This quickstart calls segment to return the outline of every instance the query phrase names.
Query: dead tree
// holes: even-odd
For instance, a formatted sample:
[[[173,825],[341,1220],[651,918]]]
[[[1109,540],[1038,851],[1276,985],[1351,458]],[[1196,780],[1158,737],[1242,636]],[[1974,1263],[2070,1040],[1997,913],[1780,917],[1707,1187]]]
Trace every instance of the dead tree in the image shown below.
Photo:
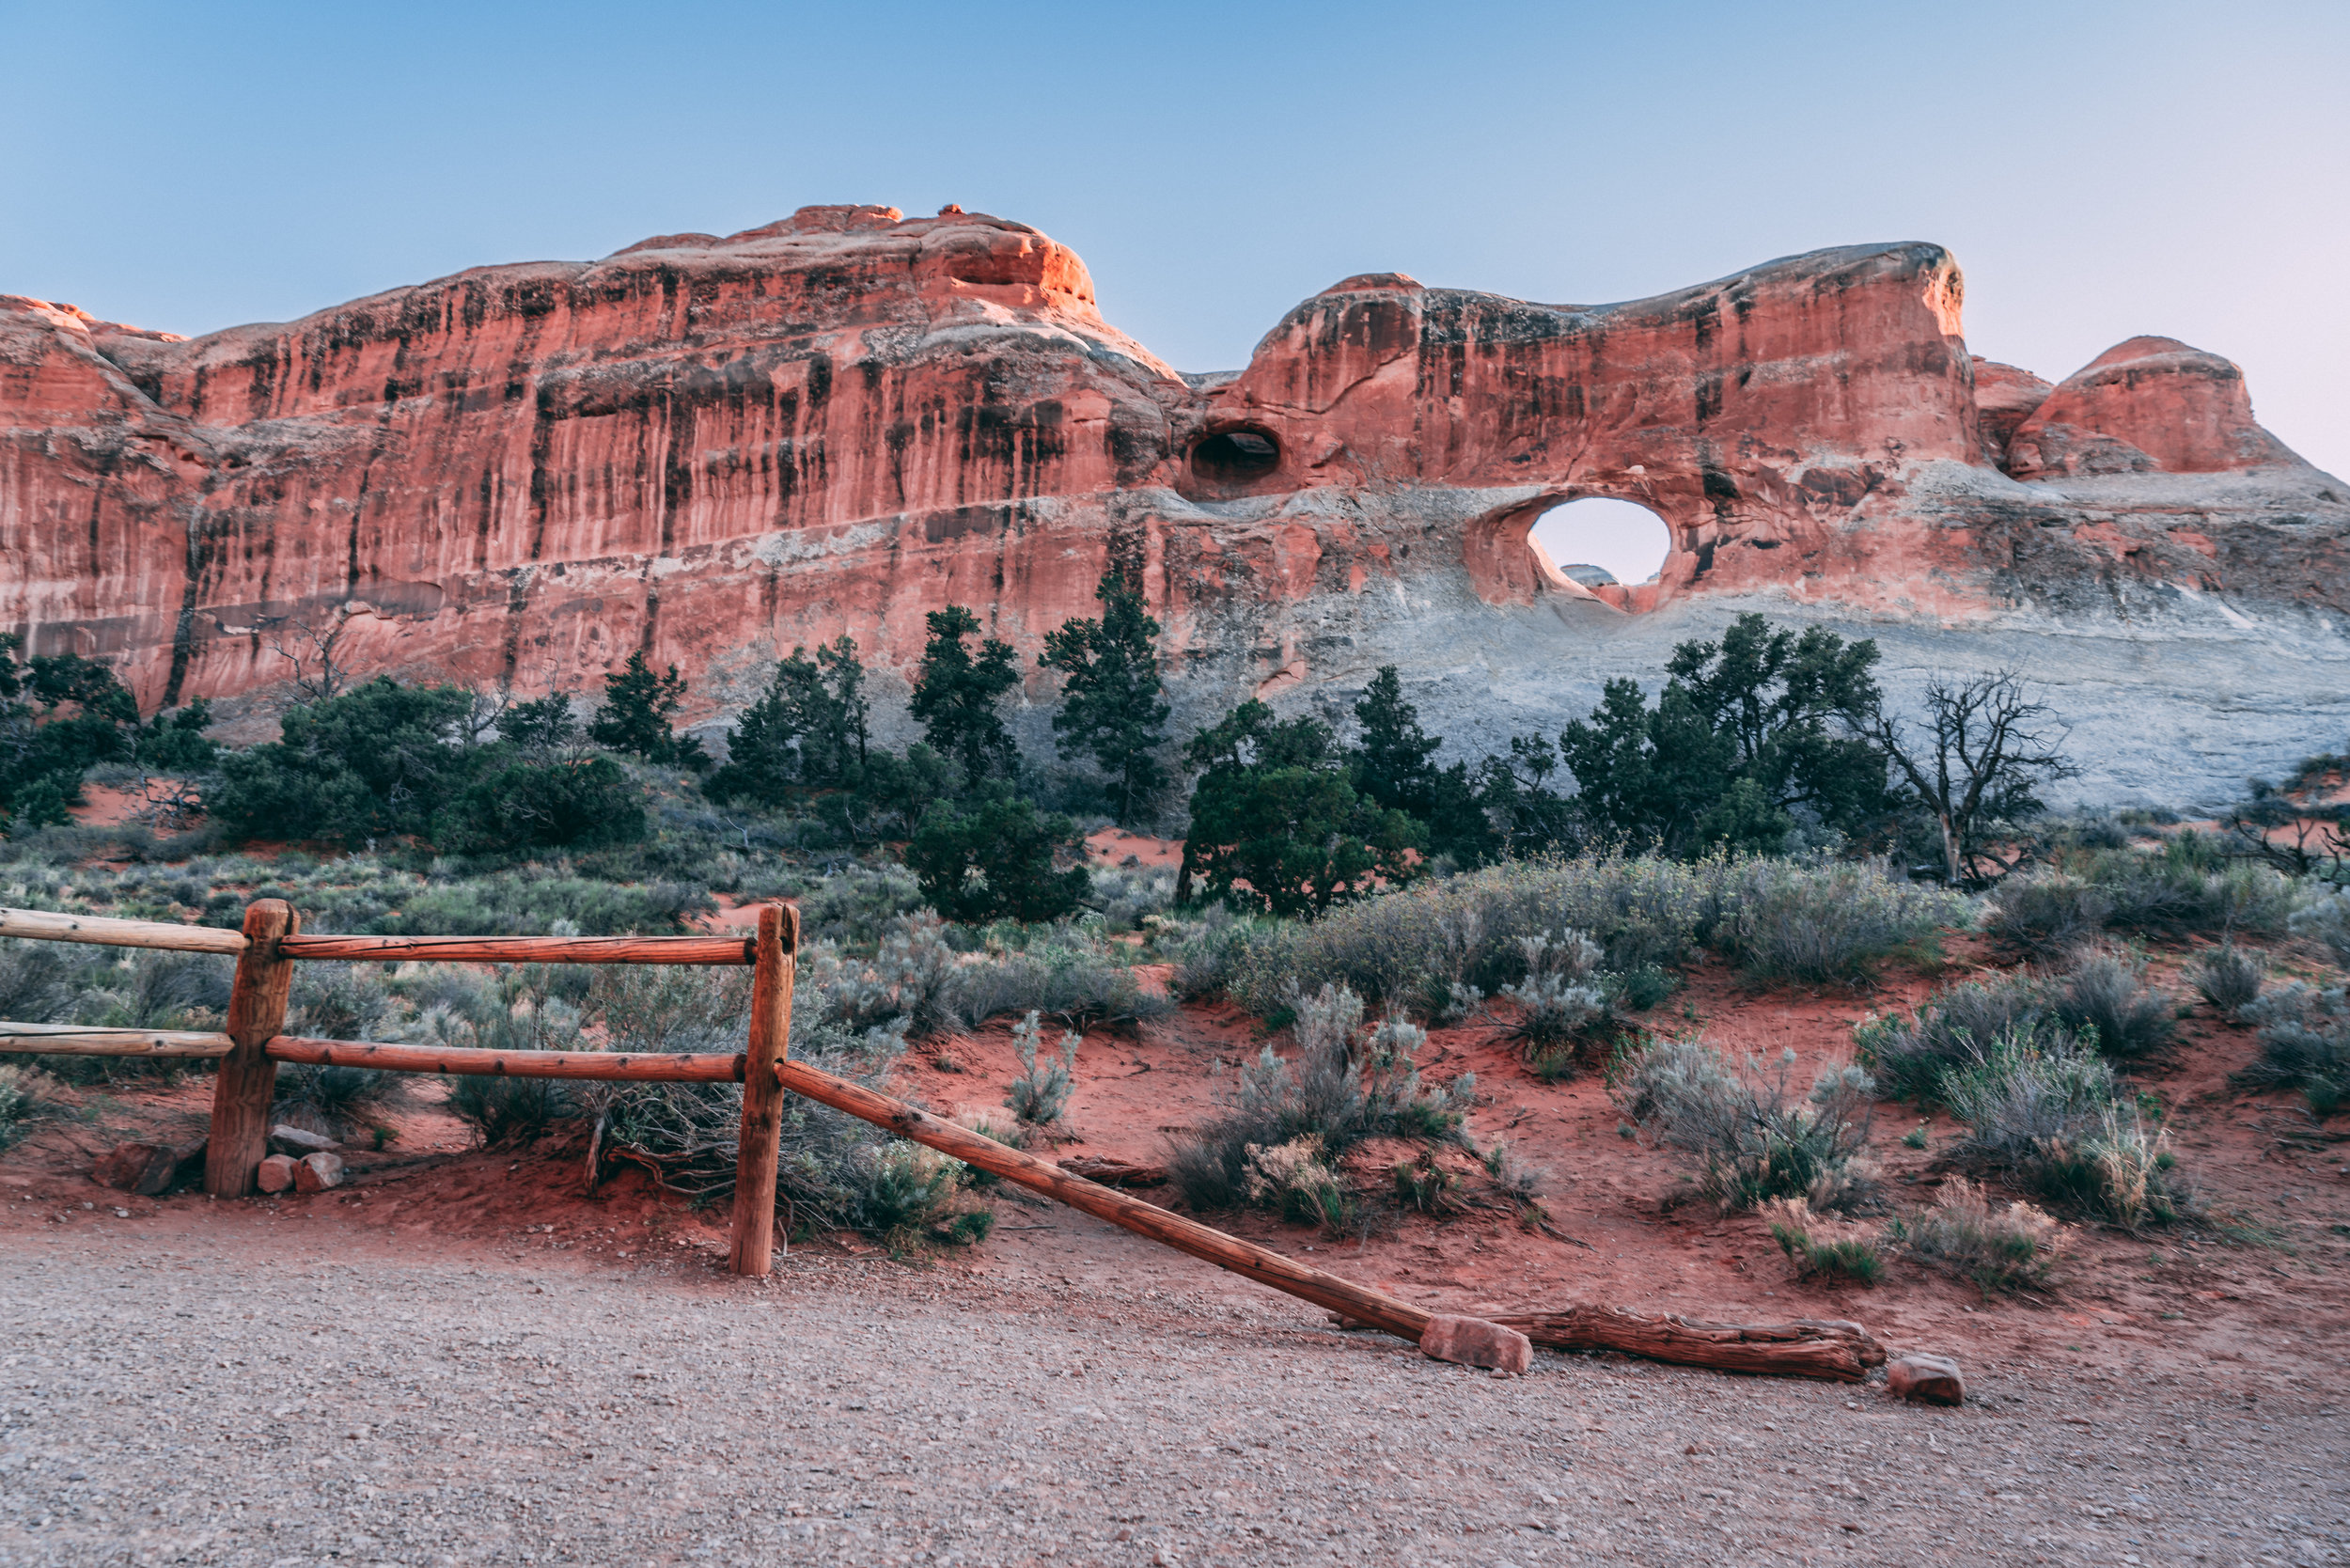
[[[352,622],[365,608],[347,603],[334,607],[331,623],[321,629],[306,618],[293,615],[265,618],[259,623],[266,645],[294,666],[290,682],[302,704],[312,705],[333,699],[349,685],[350,672],[339,649]]]
[[[1990,840],[1997,830],[2044,810],[2038,790],[2078,772],[2061,758],[2060,745],[2069,730],[2057,723],[2049,707],[2029,698],[2017,672],[2004,670],[1954,681],[1936,677],[1923,693],[1922,733],[1913,737],[1907,726],[1877,705],[1864,726],[1917,802],[1937,821],[1947,881],[1953,886],[1981,885],[2018,863],[1993,854]]]

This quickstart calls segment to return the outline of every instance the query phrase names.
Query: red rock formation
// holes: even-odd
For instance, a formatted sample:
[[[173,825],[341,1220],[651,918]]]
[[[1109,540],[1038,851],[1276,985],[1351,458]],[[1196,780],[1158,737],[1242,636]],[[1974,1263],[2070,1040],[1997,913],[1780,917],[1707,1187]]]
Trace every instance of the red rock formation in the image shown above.
[[[1983,441],[1984,460],[2005,468],[2008,447],[2016,428],[2036,411],[2054,388],[2039,376],[2018,368],[1978,358],[1973,362],[1976,401]]]
[[[926,611],[950,601],[983,606],[993,629],[1032,650],[1063,617],[1087,613],[1111,524],[1146,527],[1152,593],[1187,681],[1269,693],[1345,674],[1377,653],[1418,661],[1462,606],[1558,605],[1606,618],[1601,600],[1549,586],[1524,542],[1539,511],[1577,495],[1619,495],[1657,511],[1676,543],[1658,583],[1611,602],[1642,610],[1699,595],[1762,595],[1870,615],[1963,620],[2109,574],[2322,599],[2341,593],[2341,498],[2252,423],[2234,368],[2162,340],[2138,339],[2057,389],[1966,353],[1956,264],[1932,244],[1850,247],[1785,259],[1659,298],[1599,306],[1540,306],[1376,273],[1350,278],[1292,310],[1238,374],[1183,378],[1102,321],[1078,258],[1027,227],[958,210],[909,222],[892,209],[838,206],[731,236],[664,235],[596,262],[486,267],[319,313],[183,341],[19,297],[0,301],[0,627],[116,660],[147,705],[262,689],[286,673],[265,633],[277,619],[349,618],[356,667],[444,671],[534,690],[613,668],[634,648],[699,673],[698,692],[724,699],[776,653],[848,631],[885,667],[912,664]],[[2197,498],[2194,541],[2171,535],[2179,496],[2102,497],[2092,538],[2082,504],[1998,473],[2080,473],[2125,447],[2165,472],[2276,470],[2285,478]]]
[[[2045,396],[2035,411],[2017,427],[2008,442],[2008,472],[2020,478],[2147,472],[2208,473],[2297,464],[2300,460],[2254,422],[2242,371],[2233,363],[2170,338],[2140,336],[2110,349]]]

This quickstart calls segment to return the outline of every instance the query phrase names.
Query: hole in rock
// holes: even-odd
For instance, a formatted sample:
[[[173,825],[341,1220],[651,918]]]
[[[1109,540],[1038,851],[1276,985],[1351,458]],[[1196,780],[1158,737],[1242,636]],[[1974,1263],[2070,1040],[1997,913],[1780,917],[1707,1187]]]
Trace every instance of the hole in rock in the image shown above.
[[[1538,546],[1557,571],[1587,587],[1642,584],[1655,577],[1671,547],[1670,533],[1661,517],[1635,502],[1593,497],[1568,502],[1543,514],[1531,527],[1528,542]]]
[[[1220,486],[1246,483],[1272,474],[1279,465],[1279,448],[1271,436],[1260,431],[1242,430],[1214,434],[1199,442],[1191,452],[1193,473],[1201,479]]]

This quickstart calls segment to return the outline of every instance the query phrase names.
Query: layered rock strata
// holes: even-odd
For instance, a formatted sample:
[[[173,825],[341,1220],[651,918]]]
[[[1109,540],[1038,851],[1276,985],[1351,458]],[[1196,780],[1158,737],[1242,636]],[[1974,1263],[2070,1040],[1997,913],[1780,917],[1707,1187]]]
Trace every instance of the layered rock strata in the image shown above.
[[[1382,662],[1401,663],[1434,723],[1469,751],[1585,709],[1607,674],[1653,671],[1669,645],[1750,607],[1878,635],[1896,687],[1929,669],[2023,664],[2086,733],[2092,796],[2186,799],[2342,737],[2350,493],[2259,429],[2235,366],[2167,338],[2133,338],[2058,385],[1966,353],[1959,268],[1939,246],[1913,243],[1822,250],[1656,298],[1598,306],[1537,305],[1375,273],[1346,279],[1288,313],[1238,373],[1183,376],[1103,321],[1080,259],[1026,226],[951,210],[932,220],[843,206],[729,236],[660,236],[599,261],[486,267],[281,323],[178,339],[20,296],[0,299],[0,629],[114,660],[147,705],[269,695],[288,672],[272,630],[344,621],[352,666],[510,683],[520,692],[586,683],[638,649],[697,674],[705,718],[745,697],[778,653],[849,632],[885,672],[911,667],[928,609],[962,602],[1029,653],[1067,616],[1087,614],[1111,527],[1140,527],[1183,706],[1198,712],[1253,692],[1289,703],[1342,701]],[[1666,521],[1674,546],[1653,584],[1587,588],[1546,567],[1525,536],[1546,508],[1590,494],[1637,501]]]

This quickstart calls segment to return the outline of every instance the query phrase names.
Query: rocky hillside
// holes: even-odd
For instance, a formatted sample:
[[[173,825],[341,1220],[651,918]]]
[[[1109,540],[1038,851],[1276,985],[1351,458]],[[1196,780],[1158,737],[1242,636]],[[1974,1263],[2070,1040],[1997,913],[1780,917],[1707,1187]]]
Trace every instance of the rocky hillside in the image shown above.
[[[1879,635],[1894,689],[1932,669],[2023,666],[2075,727],[2090,798],[2197,804],[2338,738],[2347,727],[2350,492],[2260,429],[2236,367],[2169,338],[2132,338],[2060,384],[1967,354],[1958,265],[1919,243],[1816,251],[1654,299],[1595,306],[1537,305],[1374,273],[1347,279],[1291,311],[1238,373],[1181,375],[1102,320],[1082,261],[1026,226],[951,209],[930,220],[840,206],[730,236],[663,235],[600,261],[487,267],[279,323],[180,340],[25,297],[0,296],[0,617],[39,651],[107,655],[148,705],[268,693],[288,672],[266,629],[345,619],[357,668],[452,673],[531,691],[600,674],[639,648],[690,670],[706,703],[740,701],[776,654],[850,632],[885,671],[912,664],[926,610],[963,602],[1031,655],[1063,618],[1089,613],[1111,524],[1140,523],[1184,709],[1198,713],[1251,692],[1296,704],[1350,696],[1380,663],[1400,663],[1433,727],[1471,750],[1586,710],[1605,676],[1655,671],[1669,645],[1752,607]],[[1637,501],[1666,520],[1674,547],[1653,586],[1588,589],[1543,566],[1525,536],[1546,507],[1590,494]]]

